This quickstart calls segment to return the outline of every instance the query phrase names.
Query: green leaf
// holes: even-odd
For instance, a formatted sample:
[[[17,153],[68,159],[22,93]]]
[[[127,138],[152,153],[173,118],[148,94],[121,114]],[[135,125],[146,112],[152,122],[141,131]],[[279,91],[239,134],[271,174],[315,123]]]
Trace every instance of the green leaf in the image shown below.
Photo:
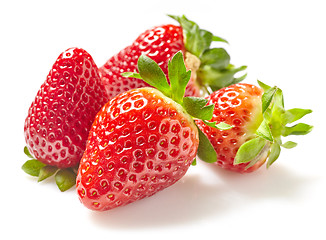
[[[230,57],[224,49],[220,48],[210,49],[212,41],[218,42],[222,42],[229,43],[225,39],[218,36],[214,36],[211,32],[200,28],[196,23],[190,20],[183,16],[167,15],[179,22],[183,30],[184,41],[186,50],[200,59],[201,63],[199,70],[197,70],[197,81],[200,85],[207,86],[207,85],[214,91],[227,86],[237,83],[241,81],[245,78],[247,74],[243,74],[242,76],[238,77],[234,77],[235,74],[246,69],[246,66],[242,66],[238,68],[234,67],[230,62]]]
[[[34,176],[38,177],[40,172],[40,169],[47,165],[35,159],[32,159],[27,161],[22,165],[22,170],[28,174],[32,176]]]
[[[180,17],[181,16],[167,15],[179,22],[183,30],[184,39],[185,45],[186,50],[191,53],[198,57],[200,57],[203,52],[210,47],[211,43],[213,39],[213,34],[210,32],[199,28],[199,27],[195,22],[191,21],[184,16],[184,15]],[[222,40],[222,38],[215,37],[214,39],[217,40],[219,39]]]
[[[281,146],[285,148],[289,149],[293,148],[297,146],[297,143],[296,143],[292,141],[288,141],[283,144]]]
[[[277,89],[273,98],[273,100],[270,108],[269,108],[265,111],[264,116],[266,119],[265,114],[270,110],[271,110],[269,113],[271,118],[269,123],[270,123],[272,130],[273,128],[274,135],[280,136],[281,133],[279,129],[283,128],[284,126],[282,123],[282,116],[283,116],[285,112],[284,105],[284,100],[283,93],[281,89],[277,88]]]
[[[281,150],[280,145],[276,142],[271,145],[271,149],[268,159],[266,166],[268,168],[277,160],[280,154]]]
[[[270,105],[277,90],[277,87],[272,87],[274,88],[271,88],[265,91],[262,97],[262,113],[264,113]]]
[[[133,78],[142,79],[139,73],[133,72],[125,72],[121,74],[123,77],[129,77]]]
[[[258,83],[261,88],[265,91],[266,91],[271,88],[271,87],[264,83],[258,80],[257,81]]]
[[[272,110],[269,108],[268,107],[263,115],[263,117],[267,122],[271,123],[272,117],[273,117],[272,114]]]
[[[282,132],[282,136],[297,135],[305,135],[312,131],[313,127],[313,126],[303,123],[299,123],[291,127],[285,127]]]
[[[169,84],[168,83],[166,77],[164,73],[157,63],[155,61],[143,54],[139,57],[138,62],[138,67],[139,73],[142,79],[147,83],[161,91],[161,92],[167,96],[170,96],[171,93]]]
[[[217,42],[222,42],[227,43],[229,42],[225,39],[217,36],[213,36],[212,39],[212,41]]]
[[[185,89],[190,79],[191,75],[191,71],[187,71],[185,65],[183,56],[181,51],[178,51],[168,63],[168,74],[170,82],[172,99],[181,104],[182,104],[182,100],[185,92]]]
[[[266,140],[260,137],[256,137],[256,138],[250,140],[241,145],[237,152],[234,162],[234,164],[237,164],[250,162],[256,158],[259,154],[267,142],[266,141]]]
[[[211,122],[204,120],[202,120],[205,124],[206,125],[211,127],[214,128],[221,130],[228,130],[233,128],[234,127],[226,123],[222,122],[221,122],[217,124],[217,122]]]
[[[278,114],[280,114],[284,112],[284,100],[283,91],[279,88],[275,87],[277,88],[277,91],[276,92],[273,101],[274,99],[274,106],[272,107],[277,106],[279,110]]]
[[[33,157],[30,153],[26,145],[24,148],[24,150],[25,156],[26,154],[29,158],[33,158]]]
[[[235,78],[234,75],[239,72],[244,70],[248,67],[242,66],[238,68],[236,68],[231,64],[228,65],[228,67],[220,70],[215,69],[211,66],[209,65],[205,65],[201,64],[200,67],[197,72],[197,79],[200,83],[202,85],[207,85],[211,87],[213,91],[215,91],[239,82],[243,80],[246,76],[246,74],[238,78]]]
[[[293,108],[293,109],[286,110],[284,114],[282,116],[282,122],[284,125],[290,123],[292,123],[300,119],[306,115],[307,114],[312,113],[312,110],[308,109]]]
[[[67,190],[74,186],[76,182],[76,173],[72,171],[73,170],[68,168],[66,169],[61,169],[56,173],[55,178],[56,183],[58,187],[62,192]]]
[[[298,145],[295,142],[289,141],[282,144],[281,136],[285,137],[291,135],[304,135],[308,133],[312,130],[312,126],[304,123],[300,123],[290,127],[286,126],[286,124],[294,122],[300,119],[307,114],[313,112],[309,109],[304,109],[294,108],[289,110],[285,110],[284,105],[284,98],[283,93],[281,89],[277,87],[271,87],[264,83],[260,81],[257,82],[264,91],[262,98],[262,110],[264,119],[262,123],[256,131],[256,133],[259,137],[263,138],[268,141],[266,147],[270,146],[270,150],[267,163],[267,167],[274,163],[280,155],[281,147],[288,148],[292,148]]]
[[[47,165],[40,169],[40,171],[38,177],[38,182],[42,181],[47,178],[53,175],[58,169],[58,168],[54,166]]]
[[[197,127],[199,135],[199,144],[197,154],[201,160],[202,160],[208,163],[212,163],[217,161],[217,155],[214,148],[204,133]]]
[[[213,68],[213,69],[220,70],[225,68],[229,65],[230,61],[230,57],[226,50],[222,48],[211,48],[213,49],[208,49],[203,52],[203,55],[202,55],[200,60],[202,65],[207,65]]]
[[[198,57],[200,57],[204,51],[210,47],[213,38],[213,34],[211,32],[201,29],[199,29],[199,36],[196,38],[195,38],[197,41],[197,45],[194,44],[196,51]]]
[[[197,164],[197,161],[195,157],[191,165],[194,166],[198,165]]]
[[[214,109],[214,105],[210,105],[206,106],[208,100],[206,99],[194,97],[184,97],[183,100],[183,106],[188,113],[192,116],[199,119],[205,120],[209,120],[212,118]]]
[[[247,77],[247,73],[239,77],[233,79],[232,85],[233,84],[240,83],[241,82]],[[247,66],[242,66],[241,68],[243,69],[241,71],[247,68]]]
[[[266,120],[267,119],[264,119],[257,130],[256,129],[256,134],[261,137],[271,142],[275,141],[274,140],[271,130]]]

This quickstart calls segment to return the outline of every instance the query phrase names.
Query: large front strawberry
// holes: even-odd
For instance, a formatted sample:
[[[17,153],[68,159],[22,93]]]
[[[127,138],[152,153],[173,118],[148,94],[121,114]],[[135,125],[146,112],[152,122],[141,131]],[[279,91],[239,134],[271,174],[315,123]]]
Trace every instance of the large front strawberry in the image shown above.
[[[261,88],[254,85],[240,83],[219,90],[207,96],[208,104],[214,104],[215,106],[213,117],[209,122],[223,122],[233,126],[233,128],[223,131],[210,127],[202,121],[198,120],[197,123],[202,132],[207,136],[216,152],[206,152],[201,156],[204,158],[208,155],[216,155],[212,157],[216,162],[222,168],[238,172],[251,172],[257,169],[267,160],[267,168],[279,157],[281,147],[288,148],[296,147],[296,143],[290,141],[283,143],[281,138],[290,135],[301,135],[309,133],[312,129],[312,126],[302,123],[291,126],[286,125],[296,121],[312,111],[308,109],[302,109],[296,108],[288,110],[284,110],[283,96],[282,91],[276,87],[271,88],[259,81]]]
[[[41,86],[35,98],[28,111],[28,115],[25,120],[24,129],[26,144],[25,152],[38,160],[28,161],[23,167],[24,170],[33,175],[39,175],[39,171],[34,170],[39,168],[43,179],[47,173],[47,175],[54,173],[59,168],[68,168],[76,166],[79,162],[84,152],[89,131],[96,114],[108,100],[108,97],[99,76],[97,67],[89,53],[82,49],[78,48],[71,48],[60,54],[49,73],[45,81]],[[61,171],[58,176],[63,172]]]
[[[154,61],[147,57],[141,56],[138,62],[140,74],[130,73],[125,75],[143,79],[157,89],[149,87],[131,90],[118,95],[108,102],[97,115],[90,132],[86,149],[80,164],[77,179],[77,192],[82,203],[87,207],[93,210],[107,210],[124,205],[154,194],[170,186],[179,180],[186,172],[196,157],[197,149],[200,145],[198,130],[192,117],[209,120],[212,116],[213,105],[205,107],[207,100],[194,98],[184,98],[185,89],[190,77],[190,71],[186,71],[181,52],[178,52],[169,63],[169,76],[171,85],[169,85],[164,73]]]
[[[143,33],[130,45],[111,58],[99,69],[102,80],[106,87],[107,93],[111,98],[122,92],[132,89],[149,86],[150,85],[140,79],[121,77],[122,72],[137,72],[137,60],[141,54],[145,54],[154,60],[162,69],[164,73],[168,76],[168,62],[171,57],[179,51],[183,52],[187,69],[192,70],[192,75],[186,89],[186,96],[199,96],[209,88],[214,91],[222,87],[241,81],[245,76],[238,78],[234,78],[234,74],[245,69],[245,65],[236,69],[230,62],[230,57],[224,48],[210,48],[212,41],[225,41],[224,39],[214,36],[209,32],[199,28],[197,24],[189,20],[185,16],[179,17],[175,16],[171,16],[179,22],[180,26],[169,24],[156,27],[149,29]]]

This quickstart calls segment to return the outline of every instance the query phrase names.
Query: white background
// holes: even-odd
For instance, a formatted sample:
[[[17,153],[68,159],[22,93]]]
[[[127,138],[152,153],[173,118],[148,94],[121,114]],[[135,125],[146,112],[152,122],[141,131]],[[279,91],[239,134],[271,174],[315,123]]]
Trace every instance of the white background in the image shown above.
[[[135,239],[213,238],[218,239],[315,239],[326,239],[325,226],[326,207],[325,144],[325,117],[324,113],[325,89],[326,42],[325,31],[326,19],[324,1],[230,1],[168,1],[117,1],[0,1],[0,47],[1,147],[0,202],[1,234],[3,239],[125,239],[129,237]],[[238,66],[243,64],[248,66],[248,76],[245,82],[254,83],[258,79],[271,85],[277,85],[284,91],[286,108],[311,108],[314,112],[302,120],[316,126],[310,135],[290,138],[299,143],[296,149],[284,150],[278,161],[268,170],[263,167],[255,173],[244,175],[227,172],[201,162],[195,167],[191,167],[185,177],[176,184],[152,197],[108,212],[92,212],[80,204],[74,189],[61,193],[53,183],[53,178],[38,184],[35,178],[27,176],[20,168],[27,159],[23,153],[24,141],[23,126],[27,111],[39,87],[45,79],[52,65],[60,53],[70,47],[82,47],[92,55],[99,67],[112,55],[131,43],[138,35],[150,27],[175,22],[165,14],[185,15],[202,27],[228,40],[230,45],[226,47],[230,54],[232,63]]]

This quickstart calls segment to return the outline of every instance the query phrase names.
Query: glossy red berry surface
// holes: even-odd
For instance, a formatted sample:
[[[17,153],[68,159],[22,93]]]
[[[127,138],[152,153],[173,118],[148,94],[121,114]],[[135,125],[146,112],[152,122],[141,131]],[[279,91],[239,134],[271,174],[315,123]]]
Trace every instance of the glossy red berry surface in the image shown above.
[[[208,101],[208,104],[215,104],[213,118],[209,121],[214,122],[224,122],[235,127],[229,130],[220,130],[212,128],[206,125],[201,121],[196,121],[198,126],[208,138],[212,144],[217,154],[217,160],[216,164],[225,169],[226,169],[238,172],[249,172],[253,171],[263,164],[265,159],[263,159],[253,166],[247,169],[245,169],[248,163],[235,165],[233,164],[235,156],[240,146],[246,141],[254,137],[255,132],[262,120],[261,105],[261,97],[263,93],[263,90],[253,85],[240,83],[224,88],[213,93],[207,97]]]
[[[87,207],[93,210],[106,210],[121,206],[152,195],[176,182],[185,174],[195,157],[198,146],[198,131],[191,117],[182,110],[181,106],[166,97],[156,89],[150,88],[141,88],[122,93],[108,102],[97,115],[90,132],[86,149],[81,161],[77,177],[77,192],[82,203]]]
[[[122,77],[120,73],[127,72],[138,72],[137,63],[138,59],[141,54],[145,54],[156,62],[167,76],[168,70],[168,60],[170,60],[173,55],[179,51],[185,52],[185,51],[182,27],[169,24],[156,27],[150,29],[141,34],[133,43],[108,60],[99,70],[102,81],[106,88],[109,97],[112,98],[118,94],[132,89],[150,86],[140,79]],[[199,87],[195,85],[195,80],[191,79],[186,90],[186,95],[199,95]]]
[[[89,131],[96,114],[107,101],[108,97],[98,75],[98,69],[90,55],[85,50],[78,48],[71,48],[62,53],[55,62],[45,81],[40,88],[35,98],[28,111],[28,115],[25,121],[24,128],[25,139],[29,152],[37,159],[46,164],[56,166],[60,168],[65,168],[73,166],[79,163],[85,148]]]

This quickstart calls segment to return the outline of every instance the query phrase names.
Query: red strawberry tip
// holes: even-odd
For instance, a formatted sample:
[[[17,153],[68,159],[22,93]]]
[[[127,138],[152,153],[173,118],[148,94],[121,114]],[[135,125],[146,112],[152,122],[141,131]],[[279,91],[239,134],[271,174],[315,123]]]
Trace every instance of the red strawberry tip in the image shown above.
[[[313,111],[309,109],[292,108],[294,109],[285,110],[284,103],[283,93],[281,89],[277,87],[271,87],[259,81],[257,82],[264,91],[262,98],[262,109],[263,119],[256,131],[256,137],[242,144],[237,152],[234,162],[235,165],[242,163],[249,163],[246,167],[246,169],[250,168],[263,158],[262,156],[266,155],[267,162],[266,167],[268,168],[280,157],[281,147],[290,149],[298,145],[294,142],[290,141],[283,143],[281,138],[291,135],[305,135],[312,131],[313,126],[303,123],[299,123],[292,126],[286,126],[300,119],[307,114],[311,113]]]

